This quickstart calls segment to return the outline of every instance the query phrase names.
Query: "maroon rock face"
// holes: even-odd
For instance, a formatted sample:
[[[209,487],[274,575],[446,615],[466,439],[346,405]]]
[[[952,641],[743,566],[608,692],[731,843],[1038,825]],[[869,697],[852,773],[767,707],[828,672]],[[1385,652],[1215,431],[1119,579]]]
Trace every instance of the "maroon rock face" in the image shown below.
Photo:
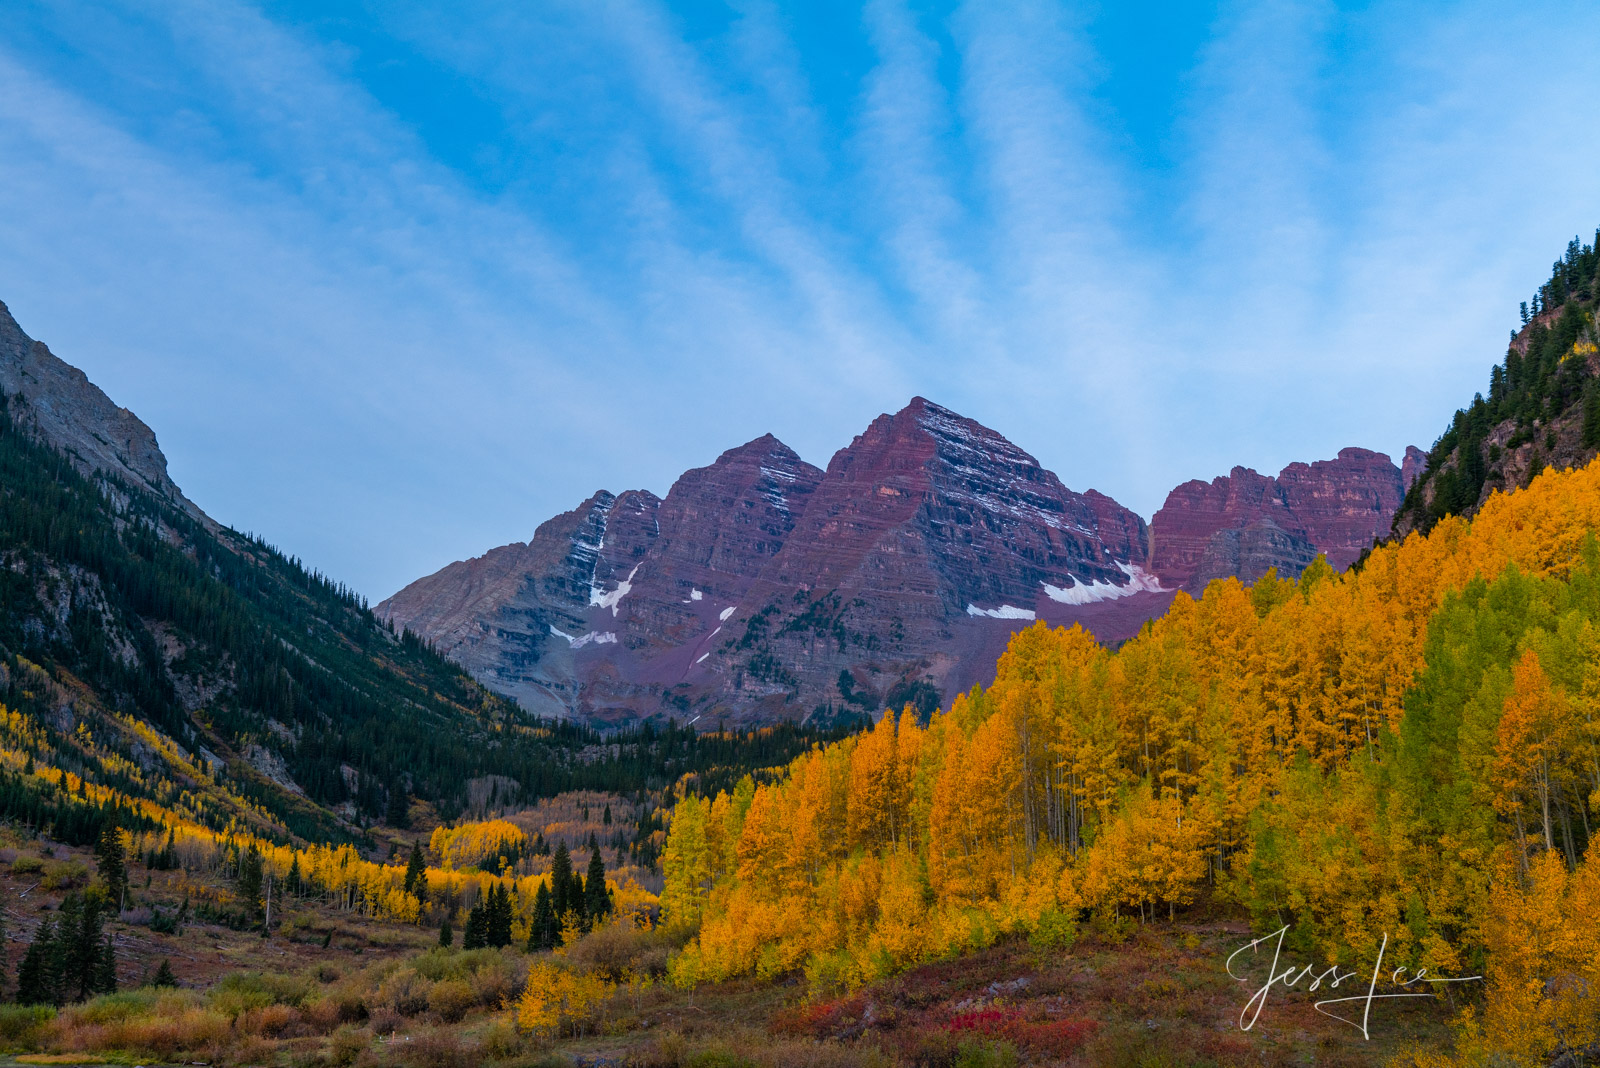
[[[1271,566],[1296,575],[1322,550],[1343,567],[1387,524],[1399,500],[1399,472],[1379,454],[1347,449],[1333,462],[1289,465],[1275,480],[1242,468],[1212,483],[1191,482],[1173,491],[1152,532],[1139,517],[1098,492],[1076,493],[1000,434],[918,397],[897,414],[881,416],[819,472],[770,435],[728,451],[708,466],[685,472],[661,501],[645,491],[598,495],[540,528],[530,544],[505,546],[413,584],[378,607],[381,615],[423,634],[493,687],[538,711],[611,724],[664,715],[713,723],[864,713],[932,692],[942,699],[989,679],[1012,631],[1040,618],[1054,624],[1080,623],[1106,641],[1126,638],[1168,605],[1177,586],[1231,573],[1254,578]]]
[[[619,499],[602,490],[575,509],[542,523],[530,542],[505,545],[477,558],[453,564],[412,584],[374,608],[380,618],[418,633],[493,689],[510,696],[535,714],[567,716],[576,700],[577,689],[567,644],[585,628],[610,516]]]
[[[1403,489],[1408,491],[1425,469],[1427,464],[1427,453],[1415,446],[1407,446],[1401,466]]]
[[[1064,589],[1099,582],[1121,587],[1130,580],[1116,562],[1142,559],[1145,553],[1144,521],[1102,494],[1074,494],[1032,457],[995,432],[918,397],[899,414],[881,416],[833,460],[791,542],[762,578],[781,590],[848,590],[853,598],[885,601],[896,617],[942,628],[972,607],[992,610],[1004,605],[1031,610],[1046,583]]]
[[[628,648],[658,653],[672,649],[706,629],[707,614],[739,603],[755,579],[784,546],[799,515],[803,514],[822,473],[770,434],[722,454],[713,464],[687,472],[676,481],[655,515],[659,530],[632,575],[629,588],[612,607]]]
[[[732,719],[806,715],[819,707],[866,712],[899,683],[924,682],[940,690],[986,680],[1004,637],[1047,607],[1052,620],[1154,585],[1137,567],[1148,554],[1144,521],[1101,493],[1074,494],[1025,452],[982,425],[918,398],[898,414],[881,416],[821,473],[769,434],[682,476],[661,502],[646,493],[602,494],[542,527],[529,544],[507,546],[414,583],[378,607],[383,617],[416,629],[487,682],[536,709],[612,721],[690,709]],[[857,681],[841,692],[840,672]]]
[[[1295,577],[1321,552],[1335,568],[1346,569],[1375,538],[1388,535],[1390,522],[1404,495],[1400,472],[1384,454],[1347,447],[1335,460],[1290,464],[1273,479],[1241,466],[1209,483],[1192,481],[1175,488],[1151,523],[1151,567],[1165,584],[1198,592],[1210,579],[1234,575],[1251,582],[1273,566],[1284,576]]]
[[[1405,495],[1400,472],[1385,454],[1357,448],[1344,448],[1335,460],[1290,464],[1279,473],[1277,481],[1289,512],[1298,519],[1308,540],[1338,571],[1347,568],[1378,538],[1388,535],[1391,521]]]

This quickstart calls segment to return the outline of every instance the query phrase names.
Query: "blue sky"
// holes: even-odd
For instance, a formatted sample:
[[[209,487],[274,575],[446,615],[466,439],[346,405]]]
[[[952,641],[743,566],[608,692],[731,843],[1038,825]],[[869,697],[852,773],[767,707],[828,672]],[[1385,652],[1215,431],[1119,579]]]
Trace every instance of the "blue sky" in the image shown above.
[[[770,430],[820,466],[875,416],[920,393],[1002,431],[1077,489],[1099,488],[1148,517],[1178,481],[1331,456],[1339,447],[1427,445],[1484,380],[1525,300],[1570,239],[1600,224],[1600,152],[1592,72],[1600,25],[1595,4],[1043,4],[519,2],[9,2],[0,11],[0,295],[22,324],[155,427],[179,484],[219,520],[257,532],[376,599],[447,562],[516,539],[599,488],[666,490],[677,473]]]

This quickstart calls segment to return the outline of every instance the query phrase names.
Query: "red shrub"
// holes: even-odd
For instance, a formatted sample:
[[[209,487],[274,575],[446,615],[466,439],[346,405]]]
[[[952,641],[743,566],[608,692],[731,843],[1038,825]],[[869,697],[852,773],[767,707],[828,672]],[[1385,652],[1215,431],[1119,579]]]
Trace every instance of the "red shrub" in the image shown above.
[[[1018,1021],[1009,1028],[1004,1036],[1018,1046],[1035,1053],[1053,1057],[1064,1057],[1076,1052],[1086,1039],[1096,1028],[1095,1021],[1075,1021],[1063,1020],[1030,1022]]]
[[[956,1034],[969,1033],[1000,1038],[1009,1025],[1020,1022],[1021,1013],[1017,1009],[990,1007],[960,1013],[944,1024],[945,1029]]]
[[[787,1008],[775,1014],[769,1026],[769,1033],[791,1037],[823,1037],[861,1023],[867,1001],[861,994],[849,997]]]
[[[956,1014],[943,1024],[945,1030],[956,1035],[969,1034],[1002,1039],[1031,1052],[1052,1056],[1066,1056],[1075,1052],[1097,1025],[1092,1021],[1027,1019],[1021,1010],[1014,1008],[989,1007]]]

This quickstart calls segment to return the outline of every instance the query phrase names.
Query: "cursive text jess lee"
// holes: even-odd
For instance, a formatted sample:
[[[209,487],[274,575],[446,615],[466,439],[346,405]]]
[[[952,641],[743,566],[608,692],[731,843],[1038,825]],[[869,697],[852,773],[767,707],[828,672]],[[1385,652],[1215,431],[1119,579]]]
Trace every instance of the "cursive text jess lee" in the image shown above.
[[[1286,926],[1243,945],[1229,956],[1226,966],[1229,976],[1246,984],[1254,980],[1234,972],[1234,960],[1247,950],[1254,952],[1265,943],[1273,943],[1273,961],[1266,981],[1253,994],[1241,1012],[1239,1020],[1242,1031],[1252,1029],[1266,1003],[1272,987],[1281,984],[1285,990],[1292,990],[1308,979],[1312,980],[1306,990],[1314,993],[1326,983],[1331,988],[1338,988],[1340,983],[1357,977],[1357,972],[1341,973],[1336,964],[1319,972],[1311,964],[1298,969],[1292,966],[1279,970],[1283,941],[1290,927]],[[1369,1023],[1372,1004],[1376,1000],[1435,996],[1430,991],[1418,990],[1378,994],[1377,990],[1381,977],[1388,936],[1385,932],[1365,993],[1353,996],[1325,999],[1314,1003],[1314,1008],[1323,1014],[1357,1028],[1370,1041]],[[1429,978],[1425,967],[1408,979],[1401,978],[1409,969],[1397,967],[1389,978],[1393,985],[1404,988],[1421,983],[1430,984],[1458,983],[1481,980],[1481,976],[1450,978]],[[1363,1002],[1360,1022],[1332,1011],[1326,1006]]]

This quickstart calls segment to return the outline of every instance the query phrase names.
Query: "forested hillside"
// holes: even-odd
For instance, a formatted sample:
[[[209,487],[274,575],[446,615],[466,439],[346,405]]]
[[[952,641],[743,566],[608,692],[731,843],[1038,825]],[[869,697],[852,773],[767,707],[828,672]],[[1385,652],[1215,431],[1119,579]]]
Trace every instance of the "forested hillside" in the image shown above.
[[[1429,453],[1426,469],[1412,486],[1395,521],[1395,531],[1426,530],[1446,515],[1471,515],[1493,490],[1523,487],[1546,466],[1582,466],[1600,451],[1600,347],[1595,322],[1600,235],[1597,231],[1595,245],[1584,245],[1575,237],[1552,267],[1551,276],[1521,308],[1521,328],[1514,331],[1504,360],[1491,368],[1487,392],[1459,411]]]
[[[0,703],[12,712],[10,743],[39,761],[135,797],[185,801],[192,817],[216,827],[238,819],[273,837],[292,834],[314,842],[349,840],[371,822],[406,823],[412,801],[428,802],[444,820],[464,810],[472,782],[492,778],[500,802],[527,801],[590,785],[631,791],[663,788],[682,774],[780,763],[811,740],[787,729],[737,736],[653,728],[603,739],[588,730],[531,719],[407,633],[393,634],[353,593],[254,538],[210,526],[157,494],[102,472],[91,479],[61,453],[33,439],[12,416],[27,403],[13,396],[0,417]]]
[[[1441,977],[1487,974],[1487,985],[1458,990],[1484,1021],[1461,1032],[1461,1063],[1547,1064],[1552,1055],[1600,1040],[1600,858],[1589,848],[1600,808],[1600,464],[1575,472],[1546,472],[1521,492],[1492,495],[1471,522],[1456,517],[1370,554],[1362,567],[1340,575],[1320,561],[1295,582],[1214,580],[1198,601],[1180,593],[1167,614],[1114,654],[1081,631],[1035,626],[1015,636],[991,687],[969,691],[924,726],[909,711],[867,733],[798,757],[782,780],[679,801],[664,856],[666,916],[699,925],[699,935],[672,967],[681,984],[801,970],[820,987],[853,987],[920,962],[975,951],[1015,932],[1045,947],[1070,945],[1083,921],[1103,938],[1203,908],[1248,915],[1263,935],[1287,924],[1289,951],[1361,973],[1384,948],[1386,965]]]

